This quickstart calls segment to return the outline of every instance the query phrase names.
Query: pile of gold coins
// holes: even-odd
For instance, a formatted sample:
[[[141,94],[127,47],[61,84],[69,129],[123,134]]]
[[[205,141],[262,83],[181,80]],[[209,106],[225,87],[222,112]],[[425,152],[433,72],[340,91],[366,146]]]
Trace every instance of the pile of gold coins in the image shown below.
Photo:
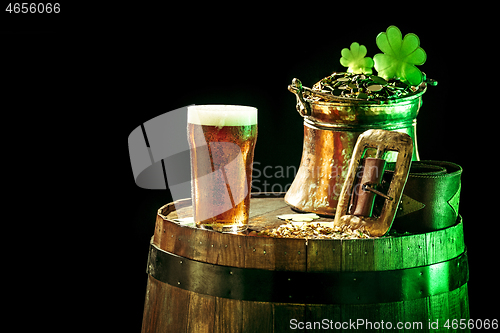
[[[337,227],[339,226],[333,226],[333,222],[298,222],[288,221],[276,228],[262,231],[260,235],[272,237],[285,238],[325,239],[356,239],[371,238],[368,232],[366,232],[360,228],[353,231],[349,226]]]
[[[334,96],[343,98],[371,100],[383,100],[399,98],[408,96],[418,90],[417,87],[408,85],[400,80],[394,79],[385,80],[385,79],[376,75],[360,74],[342,72],[340,73],[334,73],[329,76],[322,79],[313,86],[312,90],[325,94],[328,93]],[[315,97],[320,99],[322,97]]]

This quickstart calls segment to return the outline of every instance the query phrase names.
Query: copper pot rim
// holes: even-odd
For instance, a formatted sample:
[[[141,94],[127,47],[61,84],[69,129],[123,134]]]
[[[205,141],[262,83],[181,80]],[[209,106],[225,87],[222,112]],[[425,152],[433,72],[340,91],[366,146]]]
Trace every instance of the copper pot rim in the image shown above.
[[[303,97],[306,102],[312,105],[342,106],[350,106],[354,105],[359,106],[369,106],[386,107],[397,105],[395,104],[401,105],[406,103],[410,103],[419,98],[427,91],[427,85],[424,81],[422,84],[418,86],[418,90],[414,93],[408,96],[403,97],[394,99],[378,100],[370,100],[351,98],[338,97],[332,96],[332,101],[320,101],[311,99],[311,96],[315,95],[313,90],[310,91],[308,95],[304,94]]]

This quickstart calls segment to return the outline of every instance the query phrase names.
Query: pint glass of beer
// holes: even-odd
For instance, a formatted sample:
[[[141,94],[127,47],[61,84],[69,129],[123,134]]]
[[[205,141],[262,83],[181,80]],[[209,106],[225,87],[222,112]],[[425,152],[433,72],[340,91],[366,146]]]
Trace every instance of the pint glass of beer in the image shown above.
[[[252,107],[228,105],[196,105],[188,107],[188,139],[190,147],[191,167],[191,192],[195,222],[198,227],[223,232],[240,232],[247,229],[249,214],[250,197],[253,157],[257,134],[257,109]]]

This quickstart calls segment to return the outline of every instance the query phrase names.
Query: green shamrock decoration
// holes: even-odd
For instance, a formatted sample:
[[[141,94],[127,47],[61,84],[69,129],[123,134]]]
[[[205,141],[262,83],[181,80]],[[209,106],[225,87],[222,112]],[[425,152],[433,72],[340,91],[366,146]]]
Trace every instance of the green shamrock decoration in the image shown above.
[[[367,51],[366,47],[364,45],[360,45],[356,42],[351,44],[350,49],[345,48],[341,50],[342,57],[339,62],[345,67],[348,67],[348,72],[356,74],[372,74],[372,67],[374,66],[374,62],[372,58],[368,57],[365,58]]]
[[[375,68],[380,76],[385,79],[398,78],[402,81],[414,86],[419,85],[424,79],[423,73],[414,65],[422,65],[426,60],[426,53],[420,46],[419,38],[413,33],[406,34],[403,40],[401,32],[396,26],[390,26],[387,31],[379,34],[376,39],[376,44],[383,53],[376,54],[373,59],[375,63]]]

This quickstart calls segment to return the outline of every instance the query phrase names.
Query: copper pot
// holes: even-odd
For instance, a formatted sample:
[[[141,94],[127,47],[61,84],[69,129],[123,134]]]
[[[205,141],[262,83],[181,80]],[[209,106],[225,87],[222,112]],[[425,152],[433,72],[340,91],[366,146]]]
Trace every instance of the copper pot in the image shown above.
[[[331,97],[331,101],[318,101],[311,89],[303,87],[298,79],[294,79],[292,83],[288,88],[297,97],[297,110],[304,119],[304,133],[303,152],[299,168],[294,180],[284,198],[286,202],[298,211],[309,212],[330,216],[334,215],[356,141],[359,135],[369,129],[381,129],[402,132],[407,134],[412,138],[414,150],[412,160],[419,160],[416,136],[416,120],[422,101],[422,96],[426,89],[426,83],[422,83],[414,94],[407,97],[383,101],[372,101]],[[390,162],[396,160],[396,152],[390,152],[384,158]],[[368,158],[371,152],[367,152]]]

